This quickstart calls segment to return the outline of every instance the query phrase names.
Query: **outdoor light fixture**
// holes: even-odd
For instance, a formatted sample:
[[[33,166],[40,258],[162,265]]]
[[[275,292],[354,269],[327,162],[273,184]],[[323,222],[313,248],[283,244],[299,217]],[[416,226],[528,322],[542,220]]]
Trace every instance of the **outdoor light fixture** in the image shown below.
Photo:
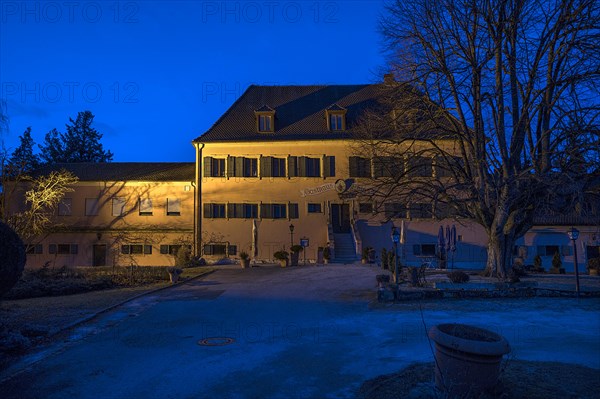
[[[294,230],[295,226],[292,224],[290,224],[289,227],[289,229],[291,237],[291,242],[290,246],[291,246],[295,245],[293,243],[293,238]]]
[[[392,227],[391,237],[394,244],[395,254],[395,265],[394,280],[395,284],[398,284],[398,244],[400,240],[400,234],[397,228],[393,226]]]
[[[567,233],[569,237],[573,242],[574,260],[574,266],[576,278],[576,294],[579,299],[580,291],[579,279],[578,266],[577,251],[576,240],[578,239],[579,235],[579,230],[574,227],[571,227],[567,232]]]

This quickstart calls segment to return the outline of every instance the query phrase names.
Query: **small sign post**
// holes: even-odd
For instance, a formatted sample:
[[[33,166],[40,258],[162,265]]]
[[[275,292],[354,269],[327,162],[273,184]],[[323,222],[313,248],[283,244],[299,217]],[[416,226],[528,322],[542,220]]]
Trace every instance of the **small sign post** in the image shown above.
[[[304,256],[304,266],[306,266],[306,249],[309,245],[309,239],[305,237],[304,237],[300,239],[300,244],[303,248]]]

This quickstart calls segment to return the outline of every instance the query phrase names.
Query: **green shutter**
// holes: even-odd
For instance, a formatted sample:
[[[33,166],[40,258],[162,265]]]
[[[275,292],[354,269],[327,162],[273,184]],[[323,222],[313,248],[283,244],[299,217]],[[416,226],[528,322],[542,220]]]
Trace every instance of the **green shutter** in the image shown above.
[[[204,206],[204,218],[212,218],[212,208],[211,204],[207,203],[205,203]]]
[[[324,156],[323,165],[323,177],[335,177],[335,157],[333,156]]]
[[[204,177],[211,177],[212,175],[211,170],[212,172],[212,157],[204,157]]]
[[[359,177],[358,172],[358,160],[359,158],[354,156],[350,156],[352,157],[349,157],[349,176],[352,177]]]
[[[303,157],[298,157],[297,174],[300,177],[305,177],[306,175],[306,157],[302,156]]]
[[[295,219],[299,218],[298,203],[289,203],[289,213],[290,219]]]
[[[273,158],[271,157],[262,157],[261,155],[260,162],[260,171],[261,177],[272,177],[273,175],[272,170]]]
[[[296,156],[289,156],[288,159],[288,176],[291,177],[297,177],[298,175],[298,160]]]
[[[228,156],[227,161],[227,176],[228,178],[235,177],[237,172],[236,167],[236,157],[230,156]]]

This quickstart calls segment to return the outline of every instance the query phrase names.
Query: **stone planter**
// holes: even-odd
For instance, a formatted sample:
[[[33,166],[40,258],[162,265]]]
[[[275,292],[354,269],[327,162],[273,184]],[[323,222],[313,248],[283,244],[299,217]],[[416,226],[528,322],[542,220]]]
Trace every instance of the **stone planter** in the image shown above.
[[[241,263],[242,268],[247,269],[245,268],[249,268],[250,264],[250,259],[241,259],[240,263]]]
[[[328,258],[324,258],[323,260],[323,264],[329,264],[329,259]]]
[[[510,347],[506,339],[491,331],[472,326],[460,324],[441,324],[431,328],[428,334],[435,344],[435,378],[436,386],[450,397],[471,398],[477,398],[484,392],[494,387],[497,383],[500,369],[500,365],[503,355],[510,352]]]
[[[588,269],[589,275],[592,276],[598,276],[599,274],[599,273],[598,269]]]
[[[288,260],[286,259],[280,259],[279,262],[281,267],[284,268],[288,266]]]

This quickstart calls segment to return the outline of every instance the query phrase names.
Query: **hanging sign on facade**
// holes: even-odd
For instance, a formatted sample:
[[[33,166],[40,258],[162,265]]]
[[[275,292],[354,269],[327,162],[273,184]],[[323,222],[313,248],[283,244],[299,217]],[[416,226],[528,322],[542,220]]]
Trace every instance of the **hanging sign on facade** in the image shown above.
[[[299,191],[302,198],[303,197],[317,195],[321,194],[325,192],[335,190],[335,184],[333,183],[327,183],[316,187],[303,189]]]

